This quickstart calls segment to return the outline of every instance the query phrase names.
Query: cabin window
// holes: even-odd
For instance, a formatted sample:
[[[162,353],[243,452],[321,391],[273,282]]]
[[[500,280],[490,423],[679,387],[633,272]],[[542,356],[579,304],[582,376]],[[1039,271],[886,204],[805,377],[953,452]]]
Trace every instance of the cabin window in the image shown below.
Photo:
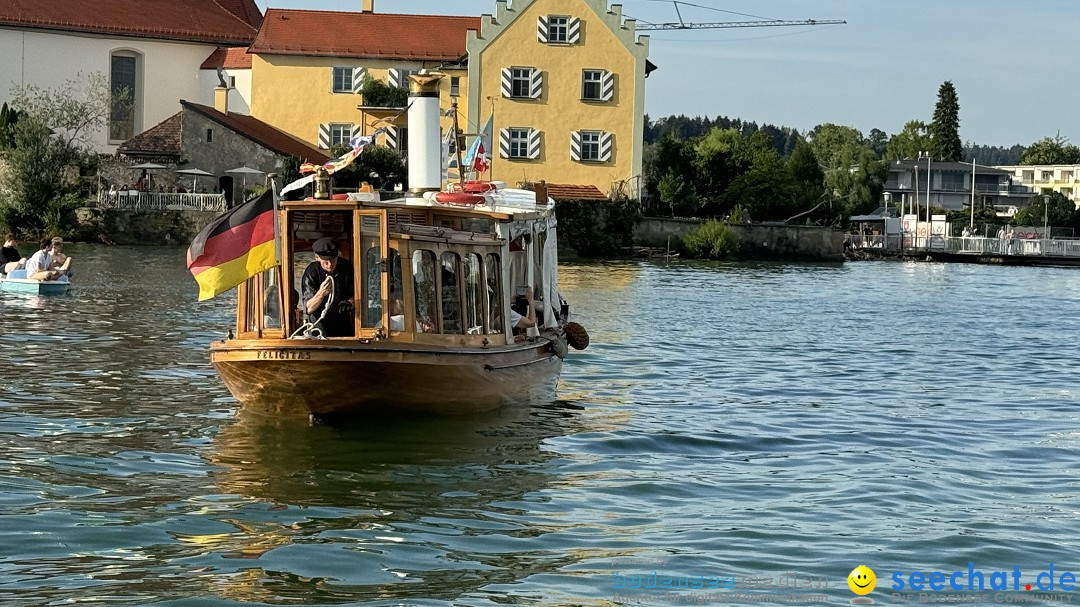
[[[360,301],[365,302],[361,316],[361,327],[366,328],[376,328],[380,326],[382,315],[381,280],[383,268],[382,264],[381,243],[382,237],[379,218],[374,216],[362,216],[361,221],[361,231],[363,258],[363,267],[356,275],[364,277],[360,285],[362,290]]]
[[[418,325],[423,333],[434,333],[438,331],[434,321],[438,317],[437,310],[436,261],[434,253],[426,250],[418,250],[413,253],[413,272],[415,299],[415,313]]]
[[[280,329],[282,326],[282,320],[280,298],[280,293],[278,285],[278,273],[276,268],[262,272],[263,298],[263,329]]]
[[[389,305],[390,329],[394,331],[405,331],[405,320],[404,297],[402,275],[402,261],[399,252],[396,248],[389,248],[388,253],[389,281]],[[416,329],[421,330],[419,325]]]
[[[441,304],[442,332],[448,334],[462,334],[462,312],[459,291],[460,278],[458,264],[459,258],[456,253],[448,251],[443,253],[440,259],[441,263]]]
[[[255,332],[258,330],[256,305],[257,297],[257,278],[249,278],[245,283],[246,291],[244,301],[244,317],[243,332]]]
[[[503,293],[501,281],[501,272],[499,254],[491,253],[486,256],[485,269],[487,285],[488,303],[490,312],[489,333],[501,334],[504,330],[502,321],[503,299]]]
[[[478,335],[484,333],[484,283],[482,273],[482,263],[480,254],[472,253],[465,256],[463,262],[465,293],[465,318],[467,330],[467,334],[474,334]]]

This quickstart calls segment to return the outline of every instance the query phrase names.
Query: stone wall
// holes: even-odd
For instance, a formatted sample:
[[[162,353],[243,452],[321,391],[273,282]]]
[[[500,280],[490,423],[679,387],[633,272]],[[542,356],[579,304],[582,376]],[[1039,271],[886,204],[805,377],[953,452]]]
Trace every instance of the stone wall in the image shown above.
[[[739,257],[746,259],[799,259],[833,261],[843,261],[843,232],[830,227],[790,225],[771,225],[753,224],[731,226],[740,242]],[[634,234],[636,244],[655,247],[667,247],[669,236],[672,249],[676,248],[676,244],[701,225],[704,220],[653,218],[645,218],[636,226]]]
[[[188,167],[197,167],[220,176],[229,175],[234,178],[232,197],[233,205],[244,200],[242,189],[245,182],[244,174],[225,172],[231,169],[245,166],[262,171],[264,175],[252,174],[246,176],[247,187],[264,184],[266,173],[280,173],[285,165],[285,158],[246,137],[229,129],[199,113],[190,109],[185,109],[182,118],[183,122],[181,148]],[[209,185],[209,177],[199,178],[200,185]],[[208,132],[212,137],[212,141],[207,140]],[[208,186],[206,191],[213,191]]]
[[[76,213],[79,225],[78,240],[95,243],[165,245],[178,245],[187,246],[198,232],[221,213],[214,211],[155,211],[105,210],[94,208],[80,208]]]

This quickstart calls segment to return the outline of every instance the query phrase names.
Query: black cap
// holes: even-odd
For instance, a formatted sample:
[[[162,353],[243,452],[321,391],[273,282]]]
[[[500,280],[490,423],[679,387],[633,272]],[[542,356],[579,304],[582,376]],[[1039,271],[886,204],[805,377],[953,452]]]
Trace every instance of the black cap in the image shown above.
[[[321,258],[332,259],[337,257],[339,252],[338,247],[332,238],[328,237],[324,237],[317,240],[312,247],[312,251]]]

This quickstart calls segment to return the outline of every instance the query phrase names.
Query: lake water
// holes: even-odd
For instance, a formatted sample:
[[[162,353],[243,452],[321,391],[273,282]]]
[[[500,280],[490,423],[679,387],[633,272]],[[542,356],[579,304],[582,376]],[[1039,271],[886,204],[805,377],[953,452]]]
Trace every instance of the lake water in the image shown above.
[[[891,603],[894,571],[907,585],[913,572],[943,573],[962,572],[965,590],[969,567],[984,573],[988,604],[1035,596],[1038,573],[1054,569],[1054,605],[1080,598],[1059,588],[1063,573],[1080,573],[1080,386],[1080,271],[1069,269],[887,263],[830,265],[566,263],[559,269],[564,294],[593,339],[590,348],[567,358],[558,401],[527,404],[476,417],[416,418],[327,426],[243,416],[208,364],[207,345],[231,327],[232,297],[200,304],[181,249],[74,246],[77,287],[70,296],[46,298],[0,294],[0,348],[0,602],[4,605],[507,605],[717,604],[850,602],[847,574],[860,563],[877,572],[876,602]],[[776,587],[791,574],[820,583],[810,598]],[[988,588],[994,571],[1008,572],[1009,594]],[[1014,567],[1020,571],[1020,592],[1012,592]]]

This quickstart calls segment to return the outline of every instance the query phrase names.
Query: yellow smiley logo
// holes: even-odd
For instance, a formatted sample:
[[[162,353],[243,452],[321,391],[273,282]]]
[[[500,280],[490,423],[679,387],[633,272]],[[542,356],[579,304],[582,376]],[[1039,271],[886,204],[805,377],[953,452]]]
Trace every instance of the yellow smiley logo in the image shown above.
[[[848,584],[851,591],[858,595],[866,595],[873,591],[876,585],[876,576],[873,570],[865,566],[861,565],[852,570],[847,579]]]

